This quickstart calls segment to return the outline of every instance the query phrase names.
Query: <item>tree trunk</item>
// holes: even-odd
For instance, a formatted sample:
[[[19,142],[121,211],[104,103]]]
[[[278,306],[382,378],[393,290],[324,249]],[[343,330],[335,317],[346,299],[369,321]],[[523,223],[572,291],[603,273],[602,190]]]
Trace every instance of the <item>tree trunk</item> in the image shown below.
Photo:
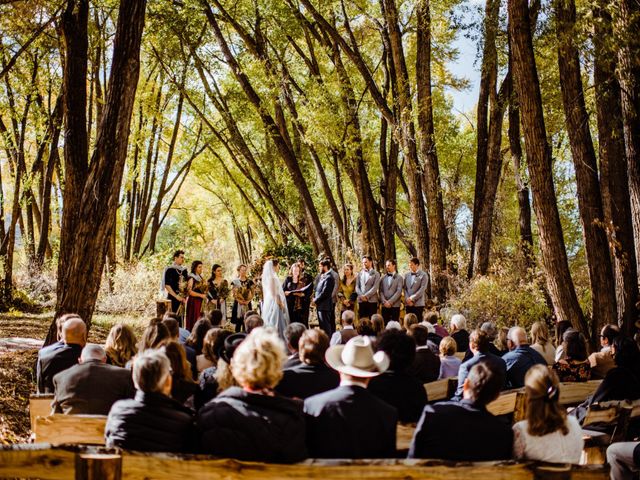
[[[604,224],[604,217],[597,162],[589,127],[589,117],[586,109],[582,85],[578,50],[574,42],[576,14],[574,0],[555,0],[556,25],[558,41],[558,62],[560,74],[560,82],[567,129],[575,169],[579,209],[584,235],[586,256],[589,270],[593,315],[591,338],[595,339],[604,325],[616,322],[616,308],[615,285]]]
[[[429,0],[420,0],[417,9],[417,39],[416,76],[418,115],[418,139],[420,158],[424,162],[423,185],[426,193],[429,230],[429,239],[431,280],[434,289],[433,294],[441,304],[446,299],[448,287],[448,280],[446,275],[448,242],[447,233],[444,217],[444,212],[438,160],[436,149],[431,86],[431,29],[430,6]]]
[[[67,49],[65,53],[64,83],[65,119],[65,171],[66,177],[60,255],[58,267],[56,318],[65,313],[76,312],[90,325],[101,280],[110,236],[112,232],[126,157],[131,118],[140,68],[140,47],[145,18],[146,0],[130,0],[120,3],[105,107],[97,132],[96,145],[90,163],[88,160],[86,118],[87,30],[88,0],[69,0],[63,19],[62,32]],[[50,328],[45,344],[55,342],[55,319]]]
[[[624,331],[634,323],[637,317],[638,284],[636,256],[634,245],[633,227],[625,148],[620,86],[615,75],[616,65],[616,56],[607,40],[613,37],[611,18],[606,9],[606,3],[602,0],[597,0],[593,7],[594,23],[594,77],[600,161],[602,174],[603,198],[606,222],[610,232],[613,250],[618,318]]]
[[[589,338],[589,330],[580,307],[570,274],[557,204],[553,180],[551,150],[547,141],[539,82],[534,54],[528,4],[527,0],[508,0],[509,30],[512,53],[513,76],[522,117],[522,123],[529,170],[540,239],[540,244],[548,288],[553,304],[557,321],[569,319],[575,327]]]

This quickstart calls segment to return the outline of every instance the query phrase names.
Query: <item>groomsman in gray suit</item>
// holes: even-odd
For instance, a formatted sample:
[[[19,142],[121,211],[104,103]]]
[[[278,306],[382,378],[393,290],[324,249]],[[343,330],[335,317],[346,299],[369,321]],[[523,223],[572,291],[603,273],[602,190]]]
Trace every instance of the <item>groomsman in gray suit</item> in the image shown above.
[[[415,257],[410,260],[409,265],[410,272],[405,277],[404,281],[405,309],[405,313],[414,313],[418,318],[421,322],[425,303],[426,290],[428,283],[428,274],[420,268],[420,260]]]
[[[358,309],[359,318],[367,317],[370,318],[373,314],[377,313],[378,303],[378,290],[380,279],[380,274],[373,267],[372,256],[366,255],[362,257],[363,269],[357,274],[355,291],[357,295],[358,305]]]
[[[403,277],[397,273],[397,265],[395,260],[389,259],[385,263],[386,271],[386,275],[380,279],[379,295],[379,299],[382,306],[381,311],[385,324],[392,320],[399,321],[400,312],[401,298],[403,287]]]

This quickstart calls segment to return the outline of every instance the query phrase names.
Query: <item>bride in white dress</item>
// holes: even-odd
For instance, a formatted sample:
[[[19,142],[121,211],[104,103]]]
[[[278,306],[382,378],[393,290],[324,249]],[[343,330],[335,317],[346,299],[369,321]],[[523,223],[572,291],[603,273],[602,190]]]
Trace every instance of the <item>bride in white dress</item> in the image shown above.
[[[262,317],[265,325],[276,329],[281,338],[284,338],[284,331],[289,323],[289,317],[286,300],[283,289],[277,275],[279,269],[278,260],[268,260],[263,267],[262,280],[262,295],[263,293]]]

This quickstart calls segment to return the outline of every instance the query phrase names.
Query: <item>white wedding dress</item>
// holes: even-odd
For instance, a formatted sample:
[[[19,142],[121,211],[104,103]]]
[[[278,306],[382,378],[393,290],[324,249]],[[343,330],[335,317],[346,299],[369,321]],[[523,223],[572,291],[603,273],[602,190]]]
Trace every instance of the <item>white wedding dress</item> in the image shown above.
[[[265,326],[273,327],[284,340],[284,331],[289,323],[289,317],[286,300],[283,289],[273,266],[273,262],[269,259],[263,267],[262,280],[262,292],[263,296],[262,315]]]

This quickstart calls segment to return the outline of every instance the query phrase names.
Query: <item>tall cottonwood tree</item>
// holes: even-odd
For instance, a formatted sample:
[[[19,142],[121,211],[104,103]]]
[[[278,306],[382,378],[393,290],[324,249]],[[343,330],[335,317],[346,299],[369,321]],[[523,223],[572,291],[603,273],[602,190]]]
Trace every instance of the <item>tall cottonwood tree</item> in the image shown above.
[[[96,300],[119,199],[120,187],[126,159],[130,124],[140,68],[140,48],[145,19],[146,0],[129,0],[120,2],[106,102],[97,130],[95,146],[90,160],[87,130],[87,84],[88,42],[87,30],[89,6],[88,0],[68,0],[62,19],[62,39],[65,47],[63,80],[64,90],[65,186],[57,290],[56,318],[64,313],[76,312],[90,325]],[[56,327],[53,321],[45,343],[55,342]]]
[[[557,319],[571,321],[574,327],[590,338],[590,332],[579,304],[569,269],[558,209],[552,173],[551,150],[547,139],[539,81],[534,53],[529,8],[527,0],[509,0],[508,5],[510,42],[512,50],[513,76],[521,115],[529,173],[533,195],[533,204],[538,226],[543,263],[546,273],[546,281]]]

